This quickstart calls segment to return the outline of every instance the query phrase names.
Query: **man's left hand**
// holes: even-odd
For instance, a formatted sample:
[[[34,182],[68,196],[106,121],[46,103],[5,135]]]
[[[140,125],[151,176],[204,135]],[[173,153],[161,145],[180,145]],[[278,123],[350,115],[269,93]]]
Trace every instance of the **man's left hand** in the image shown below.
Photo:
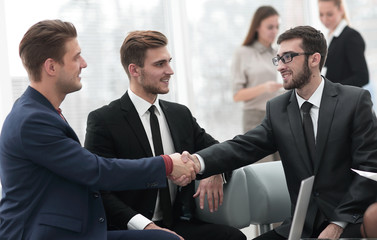
[[[204,209],[205,194],[206,195],[207,194],[208,205],[210,212],[217,211],[219,205],[222,205],[223,201],[223,182],[222,175],[218,174],[201,180],[196,192],[193,196],[195,198],[199,196],[200,198],[200,209]]]
[[[318,238],[319,239],[339,239],[341,234],[342,234],[343,230],[343,228],[333,223],[330,223],[321,233]]]

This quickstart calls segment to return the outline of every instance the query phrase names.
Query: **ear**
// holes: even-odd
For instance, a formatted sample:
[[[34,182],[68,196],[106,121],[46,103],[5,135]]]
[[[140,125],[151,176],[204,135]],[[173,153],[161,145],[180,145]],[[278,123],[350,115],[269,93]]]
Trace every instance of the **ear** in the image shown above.
[[[52,76],[56,74],[57,62],[56,63],[53,59],[49,58],[47,59],[46,59],[43,65],[43,69],[47,74]]]
[[[317,52],[315,53],[309,57],[309,66],[315,68],[313,67],[319,66],[321,59],[321,55]]]
[[[141,72],[141,68],[135,64],[131,63],[130,65],[129,63],[128,70],[129,72],[132,77],[139,77]]]

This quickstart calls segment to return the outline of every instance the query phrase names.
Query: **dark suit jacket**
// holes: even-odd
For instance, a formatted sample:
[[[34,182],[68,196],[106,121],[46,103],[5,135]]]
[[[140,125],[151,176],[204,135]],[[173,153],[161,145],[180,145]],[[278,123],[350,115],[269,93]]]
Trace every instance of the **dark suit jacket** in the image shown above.
[[[365,43],[360,33],[350,27],[346,26],[339,37],[334,37],[329,45],[327,58],[324,66],[327,67],[326,77],[333,82],[337,82],[345,85],[349,85],[361,87],[369,83],[369,75],[366,60],[364,55],[365,47]]]
[[[94,155],[80,145],[78,138],[71,127],[60,117],[58,113],[47,99],[37,91],[30,87],[25,92],[16,102],[4,123],[0,140],[0,175],[3,193],[0,205],[0,239],[95,239],[102,240],[107,239],[107,233],[105,213],[100,194],[98,189],[116,190],[161,187],[166,185],[166,172],[163,158],[159,157],[137,161],[107,159]]]
[[[90,113],[88,117],[87,130],[85,145],[87,149],[102,156],[111,157],[126,157],[134,159],[149,156],[153,156],[144,128],[137,112],[127,93],[125,93],[121,98],[112,102],[108,105],[94,111]],[[159,103],[165,115],[171,134],[174,146],[176,152],[181,152],[185,150],[191,152],[195,152],[218,142],[200,127],[187,107],[179,104],[160,100]],[[108,193],[103,193],[103,198],[106,211],[109,221],[111,227],[123,229],[127,229],[127,223],[132,217],[139,213],[148,218],[151,219],[153,215],[157,196],[157,190],[137,190],[133,191],[125,191]],[[179,189],[174,207],[175,218],[182,217],[191,219],[195,208],[194,200],[192,196],[194,193],[194,181],[187,186]]]
[[[370,204],[376,200],[375,182],[359,176],[349,168],[377,171],[377,122],[372,109],[372,104],[369,92],[360,88],[340,85],[326,80],[322,97],[319,113],[315,164],[313,169],[306,147],[300,112],[294,90],[290,91],[269,101],[266,107],[266,117],[259,126],[243,135],[237,136],[233,139],[198,152],[205,160],[205,170],[204,177],[220,172],[241,167],[254,162],[278,150],[280,154],[292,203],[292,214],[296,203],[301,180],[312,175],[316,175],[312,196],[304,229],[303,237],[309,237],[313,230],[313,222],[318,209],[330,221],[342,221],[352,223],[358,223],[362,221],[363,213]],[[287,238],[292,218],[288,218],[280,227],[276,228],[277,232]]]

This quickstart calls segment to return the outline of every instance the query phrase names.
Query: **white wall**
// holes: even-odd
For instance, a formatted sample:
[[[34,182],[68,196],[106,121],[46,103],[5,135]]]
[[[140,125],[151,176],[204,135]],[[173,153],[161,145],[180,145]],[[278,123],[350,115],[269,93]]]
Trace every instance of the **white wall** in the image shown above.
[[[9,71],[8,52],[7,44],[6,29],[5,8],[4,1],[0,1],[0,59],[0,70],[1,76],[0,99],[0,128],[2,125],[4,120],[10,109],[12,105],[12,97],[11,80]],[[1,190],[1,185],[0,188]]]

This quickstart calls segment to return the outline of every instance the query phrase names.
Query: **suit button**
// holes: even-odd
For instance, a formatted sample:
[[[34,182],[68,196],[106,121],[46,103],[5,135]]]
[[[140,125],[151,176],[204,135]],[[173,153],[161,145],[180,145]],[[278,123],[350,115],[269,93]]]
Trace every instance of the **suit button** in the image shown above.
[[[314,193],[315,197],[319,197],[320,193],[318,192],[316,192]]]
[[[105,219],[101,217],[97,220],[101,223],[102,223],[106,220]]]
[[[99,194],[98,193],[94,193],[93,196],[95,198],[99,198]]]

